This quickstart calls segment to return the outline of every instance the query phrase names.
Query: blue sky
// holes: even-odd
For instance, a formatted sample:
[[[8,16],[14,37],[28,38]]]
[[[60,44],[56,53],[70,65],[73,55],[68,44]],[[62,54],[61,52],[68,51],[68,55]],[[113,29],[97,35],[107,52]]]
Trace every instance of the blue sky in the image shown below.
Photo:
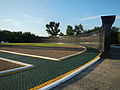
[[[17,31],[30,32],[36,34],[40,36],[48,36],[47,32],[45,30],[45,25],[51,21],[53,21],[60,22],[60,26],[61,32],[65,33],[67,24],[68,25],[72,25],[73,27],[77,24],[81,24],[83,25],[85,29],[90,29],[96,26],[101,26],[101,21],[100,16],[109,15],[117,15],[116,22],[115,20],[114,26],[116,26],[120,27],[120,0],[0,0],[0,29],[5,29],[13,31]]]

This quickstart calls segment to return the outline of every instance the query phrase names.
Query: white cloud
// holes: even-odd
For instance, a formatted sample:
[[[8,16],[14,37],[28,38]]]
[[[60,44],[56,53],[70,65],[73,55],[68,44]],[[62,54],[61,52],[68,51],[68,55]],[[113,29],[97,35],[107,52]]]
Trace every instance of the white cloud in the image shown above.
[[[14,20],[10,19],[5,19],[2,21],[7,22],[12,22]]]
[[[15,21],[14,24],[18,26],[21,25],[22,25],[22,23],[17,21]]]
[[[45,3],[49,2],[47,1],[49,0],[44,0]]]
[[[119,15],[115,17],[117,18],[115,19],[120,19],[120,15]]]
[[[101,15],[97,15],[99,16],[92,16],[84,18],[79,19],[79,21],[81,21],[92,20],[100,18]]]
[[[45,19],[41,18],[39,18],[39,19],[35,21],[35,23],[45,25],[46,23],[45,24]]]
[[[22,17],[28,19],[29,21],[30,22],[38,24],[40,24],[44,25],[45,23],[45,19],[43,18],[34,17],[28,14],[22,13]]]
[[[32,19],[35,18],[30,15],[23,13],[22,12],[22,17],[25,18],[30,18]]]
[[[3,22],[10,23],[11,23],[18,26],[23,24],[19,21],[12,19],[4,19]]]
[[[84,18],[77,19],[80,21],[84,21],[97,19],[101,17],[102,16],[106,16],[104,15],[100,15],[96,16],[92,16]],[[117,18],[115,19],[120,19],[120,15],[119,15],[115,17]]]
[[[39,21],[41,20],[35,22],[38,24],[45,24],[44,21]]]

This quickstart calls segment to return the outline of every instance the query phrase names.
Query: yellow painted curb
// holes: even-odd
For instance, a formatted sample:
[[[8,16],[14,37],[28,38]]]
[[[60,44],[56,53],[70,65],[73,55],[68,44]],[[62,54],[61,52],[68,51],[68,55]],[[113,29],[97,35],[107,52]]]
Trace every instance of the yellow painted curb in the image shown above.
[[[28,90],[36,90],[49,84],[62,78],[65,76],[66,76],[74,72],[88,64],[92,62],[99,57],[100,57],[100,56],[102,52],[100,52],[96,57],[87,63],[75,69],[64,74],[57,77],[46,82],[34,87],[35,88],[31,88]]]
[[[0,74],[0,77],[6,76],[12,74],[13,74],[27,70],[35,68],[37,66],[33,66],[31,67],[30,67],[23,69],[15,71],[9,72],[10,73]]]

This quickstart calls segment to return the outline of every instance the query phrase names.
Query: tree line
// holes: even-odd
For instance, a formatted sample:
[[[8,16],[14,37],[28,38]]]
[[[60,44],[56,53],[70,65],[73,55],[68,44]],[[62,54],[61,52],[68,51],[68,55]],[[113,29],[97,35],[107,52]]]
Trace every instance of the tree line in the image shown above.
[[[73,28],[72,25],[67,25],[66,32],[66,34],[65,35],[61,32],[59,28],[60,24],[61,23],[51,22],[48,24],[46,24],[46,30],[49,35],[50,36],[54,37],[58,36],[68,36],[75,35],[79,35],[83,33],[88,33],[93,32],[99,30],[100,27],[96,27],[92,29],[88,30],[84,30],[83,25],[81,24],[77,25],[76,24]]]
[[[29,32],[20,32],[22,31],[17,32],[13,32],[6,30],[0,30],[0,41],[3,41],[13,43],[28,43],[40,38],[41,37],[34,35],[36,34],[32,34]]]
[[[48,34],[52,37],[60,36],[74,36],[88,33],[93,32],[94,32],[100,29],[100,27],[94,27],[93,29],[85,30],[84,29],[82,24],[77,25],[76,24],[73,28],[72,25],[67,25],[66,32],[66,34],[65,35],[61,32],[59,28],[60,24],[61,23],[57,23],[52,21],[50,23],[46,24],[46,30]],[[112,44],[115,43],[120,43],[120,39],[119,41],[120,37],[120,28],[119,27],[115,27],[115,26],[111,28],[111,35],[112,39],[111,37]]]
[[[82,24],[76,25],[73,27],[71,25],[67,25],[66,32],[66,34],[65,35],[61,32],[59,28],[60,24],[61,23],[51,22],[47,24],[46,25],[46,29],[47,33],[51,36],[49,37],[63,36],[74,36],[83,34],[92,32],[96,31],[100,29],[100,27],[94,27],[93,29],[85,30],[84,29]],[[13,43],[22,43],[37,42],[35,41],[40,40],[41,37],[38,36],[29,32],[23,32],[19,31],[17,32],[13,32],[6,30],[1,30],[0,28],[0,41],[3,41]],[[120,28],[118,27],[112,27],[111,29],[111,33],[112,39],[111,37],[112,44],[120,43]]]
[[[65,35],[61,32],[60,31],[59,27],[60,23],[52,22],[48,23],[50,24],[46,24],[46,30],[49,35],[53,37],[54,37],[58,36],[56,35],[63,36]],[[81,35],[79,34],[83,31],[83,27],[80,23],[79,25],[75,25],[74,29],[71,25],[68,25],[66,31],[66,35],[69,35],[67,36],[72,35]]]

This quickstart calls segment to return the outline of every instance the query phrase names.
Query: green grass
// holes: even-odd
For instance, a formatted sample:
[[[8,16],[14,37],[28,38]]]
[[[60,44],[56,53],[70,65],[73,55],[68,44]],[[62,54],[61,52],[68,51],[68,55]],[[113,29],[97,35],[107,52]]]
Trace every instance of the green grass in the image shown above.
[[[14,45],[22,45],[35,46],[74,46],[70,44],[57,44],[45,43],[0,43],[0,45],[9,45],[7,46],[11,45],[9,46]]]

